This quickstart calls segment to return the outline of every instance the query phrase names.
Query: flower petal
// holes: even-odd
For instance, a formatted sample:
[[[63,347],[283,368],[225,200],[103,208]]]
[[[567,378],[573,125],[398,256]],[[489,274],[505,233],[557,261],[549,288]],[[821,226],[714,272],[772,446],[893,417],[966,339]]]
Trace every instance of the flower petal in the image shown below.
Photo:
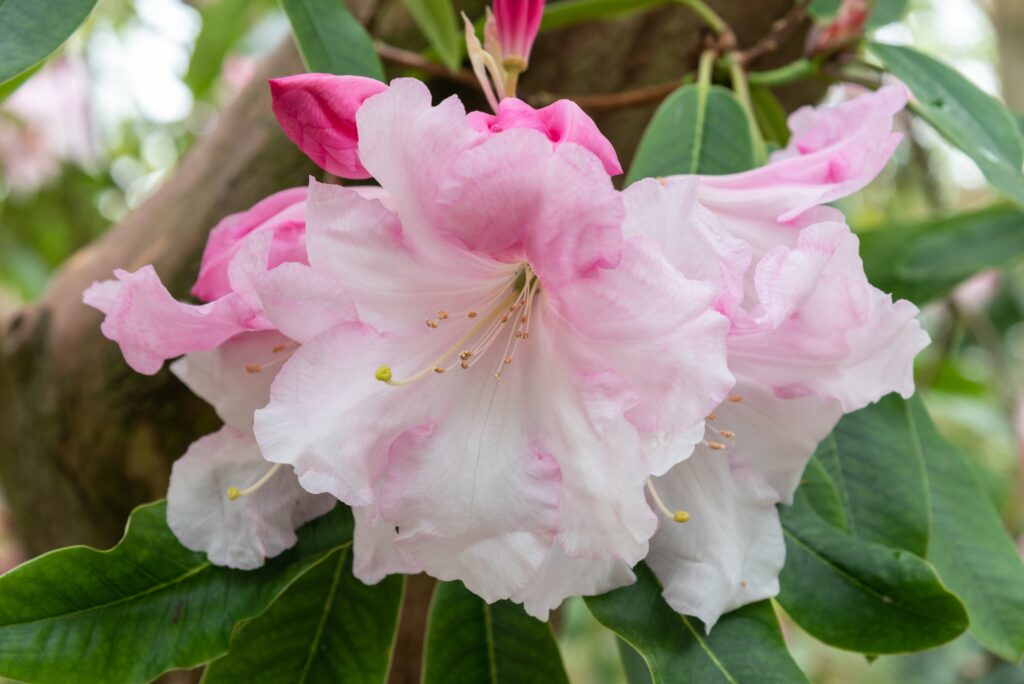
[[[306,188],[298,187],[276,193],[264,199],[246,211],[230,215],[221,220],[211,231],[203,255],[198,279],[192,289],[192,294],[203,301],[212,301],[232,292],[228,275],[228,266],[245,238],[252,233],[267,231],[273,235],[272,247],[268,267],[289,261],[305,262],[305,210]]]
[[[527,613],[540,620],[547,621],[551,610],[557,609],[565,599],[574,596],[589,596],[598,595],[635,582],[635,576],[628,564],[620,560],[602,560],[586,558],[573,558],[567,555],[561,547],[556,545],[551,550],[528,584],[512,596],[512,600],[523,604]]]
[[[194,393],[212,405],[224,422],[238,430],[251,433],[254,411],[265,406],[269,399],[270,386],[281,364],[286,360],[297,345],[290,339],[275,331],[245,332],[228,340],[212,350],[189,353],[171,364],[170,369]]]
[[[438,225],[471,251],[503,261],[527,260],[548,288],[586,275],[596,268],[614,267],[620,259],[621,241],[622,201],[596,158],[577,145],[564,145],[553,150],[547,138],[533,129],[519,128],[496,135],[461,155],[453,162],[439,189],[438,204],[443,210]]]
[[[312,73],[270,80],[273,110],[284,132],[310,159],[330,173],[343,178],[361,179],[370,175],[359,161],[356,113],[367,99],[386,90],[386,85],[374,79],[358,76],[340,76],[325,74]]]
[[[397,534],[394,525],[388,523],[375,514],[372,507],[360,507],[354,509],[355,525],[353,548],[353,574],[367,585],[377,584],[385,577],[392,574],[413,574],[422,572],[420,565],[408,554],[399,548],[396,543]]]
[[[261,456],[255,440],[249,435],[227,426],[196,441],[173,466],[168,494],[167,517],[170,528],[184,545],[192,550],[205,552],[212,563],[245,570],[261,567],[265,559],[275,556],[296,543],[295,530],[304,523],[329,511],[336,503],[332,497],[311,495],[302,490],[291,472],[277,472],[256,492],[231,502],[226,495],[229,486],[246,487],[262,477],[270,466]]]
[[[669,505],[687,510],[691,517],[686,524],[663,520],[651,542],[651,551],[646,561],[664,586],[663,596],[676,611],[701,618],[709,631],[722,614],[749,603],[776,595],[779,589],[778,575],[786,558],[782,530],[775,507],[777,496],[756,471],[747,466],[731,462],[727,455],[700,447],[692,457],[655,481],[658,493]]]
[[[138,372],[151,375],[159,371],[164,361],[189,352],[213,349],[237,333],[267,327],[258,315],[237,294],[230,294],[215,301],[199,306],[177,302],[162,284],[152,266],[147,265],[132,274],[119,269],[113,272],[117,280],[94,284],[83,293],[83,302],[107,314],[100,328],[106,337],[118,343],[127,363]]]

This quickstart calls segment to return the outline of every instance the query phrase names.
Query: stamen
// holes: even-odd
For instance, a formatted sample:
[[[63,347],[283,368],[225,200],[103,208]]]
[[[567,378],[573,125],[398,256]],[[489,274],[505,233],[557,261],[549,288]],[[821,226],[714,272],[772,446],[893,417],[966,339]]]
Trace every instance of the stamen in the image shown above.
[[[726,445],[718,442],[705,442],[709,449],[716,450],[722,450],[726,448]]]
[[[646,481],[646,485],[656,506],[665,517],[678,523],[686,523],[690,518],[690,514],[684,510],[679,510],[673,511],[667,507],[656,491],[650,476]]]
[[[467,314],[468,318],[472,319],[476,318],[478,314],[477,313],[476,311],[471,311]]]
[[[227,496],[229,500],[234,501],[241,497],[249,495],[257,491],[265,485],[282,466],[282,464],[274,464],[269,470],[252,485],[244,489],[240,490],[236,487],[232,486],[227,489]]]
[[[268,368],[278,365],[286,361],[290,358],[292,352],[300,346],[296,342],[276,345],[271,349],[272,353],[281,355],[275,358],[261,364],[248,364],[244,365],[244,370],[250,374],[257,374]],[[287,354],[281,354],[286,351],[290,352]]]
[[[735,403],[739,403],[743,401],[743,399],[742,395],[733,395],[728,397],[728,401]]]
[[[714,421],[718,418],[716,414],[712,413],[707,416],[706,420],[709,421]]]
[[[285,351],[291,345],[287,344],[280,344],[272,347],[272,353],[279,353]]]
[[[721,430],[716,432],[726,439],[730,439],[735,436],[735,432],[728,430]]]

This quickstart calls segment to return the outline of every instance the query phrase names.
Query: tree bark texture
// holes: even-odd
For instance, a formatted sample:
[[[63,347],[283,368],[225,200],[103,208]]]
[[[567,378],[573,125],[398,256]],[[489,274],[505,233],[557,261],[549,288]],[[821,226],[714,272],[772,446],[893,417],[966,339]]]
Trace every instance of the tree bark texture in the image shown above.
[[[151,262],[174,295],[187,297],[209,229],[227,214],[243,210],[275,190],[305,184],[309,173],[319,173],[281,133],[271,113],[266,78],[303,71],[296,49],[288,41],[266,59],[255,79],[220,116],[215,129],[194,144],[173,176],[149,199],[98,240],[77,253],[57,272],[42,298],[0,323],[0,478],[20,537],[30,555],[69,543],[107,547],[119,538],[129,512],[137,504],[164,496],[171,463],[198,437],[220,426],[213,411],[164,370],[153,376],[136,375],[124,362],[116,345],[100,335],[100,314],[80,302],[83,290],[94,281],[109,278],[114,268],[133,270]],[[693,69],[704,40],[700,23],[684,6],[672,6],[610,22],[591,22],[545,34],[538,40],[523,91],[565,94],[607,93],[681,77]],[[711,3],[732,26],[744,47],[770,32],[772,23],[792,7],[792,0],[722,0]],[[418,681],[418,645],[429,595],[429,581],[414,579],[405,611],[393,681]],[[422,41],[398,0],[364,0],[349,3],[379,38],[403,47],[418,48]],[[625,166],[654,107],[598,113],[594,118],[617,147]],[[765,69],[799,56],[805,26],[776,53],[754,66]],[[820,87],[786,99],[790,107],[819,95]],[[437,81],[431,85],[438,97],[457,91],[450,82]],[[480,94],[460,91],[469,108],[482,108]],[[482,0],[461,3],[467,10],[482,11]]]

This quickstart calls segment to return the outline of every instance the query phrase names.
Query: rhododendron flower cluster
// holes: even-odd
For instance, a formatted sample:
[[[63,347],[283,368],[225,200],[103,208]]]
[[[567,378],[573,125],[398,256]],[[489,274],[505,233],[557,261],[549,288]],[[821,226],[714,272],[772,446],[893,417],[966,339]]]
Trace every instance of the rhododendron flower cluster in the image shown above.
[[[274,108],[288,136],[327,171],[347,178],[373,178],[380,187],[318,183],[276,195],[213,229],[194,292],[205,304],[175,303],[150,266],[91,287],[85,301],[106,313],[103,329],[139,372],[156,373],[164,360],[185,354],[171,369],[224,418],[225,428],[196,442],[175,466],[168,496],[169,523],[184,544],[232,567],[254,567],[294,543],[294,528],[340,501],[356,510],[355,573],[371,584],[390,573],[424,571],[443,580],[459,580],[488,601],[511,598],[542,619],[567,596],[599,593],[633,582],[632,566],[646,558],[672,607],[712,625],[724,611],[776,594],[785,551],[776,505],[790,502],[807,459],[841,416],[894,391],[912,394],[912,360],[928,340],[915,319],[916,308],[872,288],[864,275],[856,240],[839,211],[824,205],[864,187],[879,172],[899,140],[891,121],[907,100],[903,87],[892,86],[832,108],[804,109],[791,116],[792,141],[763,168],[732,176],[644,179],[619,192],[610,178],[622,171],[613,148],[583,111],[567,100],[539,110],[511,97],[500,100],[495,115],[466,111],[454,96],[435,106],[425,85],[409,78],[382,84],[352,77],[309,75],[273,81]]]

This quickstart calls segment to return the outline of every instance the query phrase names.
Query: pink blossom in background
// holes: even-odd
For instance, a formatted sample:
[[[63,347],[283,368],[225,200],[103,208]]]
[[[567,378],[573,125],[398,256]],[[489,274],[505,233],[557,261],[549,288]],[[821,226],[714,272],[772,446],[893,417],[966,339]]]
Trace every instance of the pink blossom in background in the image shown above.
[[[338,76],[313,73],[270,80],[273,110],[286,135],[316,163],[330,173],[343,178],[360,179],[370,176],[360,162],[357,152],[358,140],[355,118],[356,113],[365,100],[386,89],[386,85],[373,79],[357,76]]]
[[[229,93],[237,95],[255,76],[258,64],[258,60],[254,56],[237,54],[229,56],[225,59],[221,77]]]
[[[92,123],[89,74],[84,63],[74,57],[62,57],[53,60],[15,91],[0,107],[0,173],[4,182],[13,192],[23,194],[32,192],[55,180],[65,162],[89,167],[96,160],[96,146]]]
[[[845,42],[863,35],[865,25],[871,13],[871,8],[866,0],[843,0],[837,13],[831,22],[824,25],[815,25],[808,34],[806,42],[806,50],[808,54],[815,54],[831,50],[840,47]]]

